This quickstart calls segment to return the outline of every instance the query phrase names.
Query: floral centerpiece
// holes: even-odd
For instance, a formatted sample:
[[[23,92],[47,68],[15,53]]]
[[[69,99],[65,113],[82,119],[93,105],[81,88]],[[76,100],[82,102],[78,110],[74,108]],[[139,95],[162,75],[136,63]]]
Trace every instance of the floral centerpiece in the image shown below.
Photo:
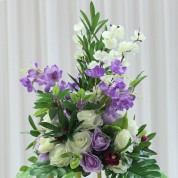
[[[63,177],[68,178],[86,176],[93,172],[97,173],[97,177],[101,177],[101,171],[105,172],[106,177],[119,178],[129,178],[133,177],[138,178],[165,177],[160,173],[160,169],[153,157],[156,153],[150,149],[151,141],[157,133],[146,134],[146,124],[138,128],[135,117],[128,117],[127,111],[133,107],[136,97],[135,88],[145,77],[142,72],[132,80],[127,77],[128,63],[126,58],[129,52],[133,54],[137,53],[139,48],[138,44],[146,39],[139,29],[135,31],[130,41],[125,41],[125,32],[122,26],[112,25],[107,25],[107,20],[100,20],[100,13],[95,11],[92,1],[90,7],[90,18],[81,10],[81,22],[74,26],[75,34],[73,38],[77,45],[78,50],[75,56],[77,63],[78,76],[74,77],[70,75],[72,82],[65,82],[62,78],[63,71],[56,65],[46,67],[42,70],[36,62],[27,72],[27,76],[20,80],[23,86],[27,88],[28,92],[35,92],[38,97],[34,104],[35,112],[32,119],[29,115],[29,122],[32,128],[29,132],[35,139],[27,148],[33,150],[35,155],[28,159],[32,164],[30,167],[22,166],[16,178],[32,178],[30,177],[44,178]],[[36,89],[37,85],[45,88],[41,90]]]

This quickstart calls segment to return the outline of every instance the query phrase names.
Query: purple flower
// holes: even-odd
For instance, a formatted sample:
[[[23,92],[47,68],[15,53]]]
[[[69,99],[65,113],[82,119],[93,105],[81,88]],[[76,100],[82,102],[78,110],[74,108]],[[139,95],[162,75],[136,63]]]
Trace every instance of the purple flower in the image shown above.
[[[92,138],[92,147],[97,151],[102,151],[106,150],[109,146],[110,144],[110,140],[107,139],[106,136],[105,137],[99,128],[96,128],[94,131]]]
[[[28,92],[33,92],[31,91],[35,90],[33,86],[33,84],[29,78],[27,77],[20,79],[20,81],[24,87],[26,87]]]
[[[98,157],[90,153],[82,153],[82,157],[83,156],[80,162],[80,164],[85,172],[100,172],[102,170],[103,166],[101,163],[101,162]]]
[[[110,124],[114,122],[122,116],[116,112],[114,107],[113,106],[109,106],[106,110],[106,111],[102,116],[103,122],[106,124]]]
[[[49,88],[49,86],[54,86],[59,80],[62,76],[62,70],[58,70],[60,69],[55,65],[54,64],[51,68],[47,66],[44,70],[45,80]]]
[[[120,60],[116,60],[112,62],[111,65],[110,69],[113,73],[121,75],[125,73],[127,68],[128,67],[122,66],[121,65],[121,61]]]
[[[132,107],[133,107],[133,102],[135,99],[135,95],[131,94],[120,94],[120,96],[117,102],[117,106],[118,110],[123,111],[123,109],[129,110],[128,109]]]
[[[40,153],[40,155],[38,157],[38,162],[44,162],[48,160],[49,160],[49,153]]]
[[[104,68],[102,68],[97,65],[98,66],[96,66],[92,69],[86,69],[85,72],[87,75],[93,78],[99,78],[103,76],[104,76],[105,72]]]
[[[65,90],[69,88],[69,86],[66,82],[62,80],[59,85],[58,85],[61,91]]]

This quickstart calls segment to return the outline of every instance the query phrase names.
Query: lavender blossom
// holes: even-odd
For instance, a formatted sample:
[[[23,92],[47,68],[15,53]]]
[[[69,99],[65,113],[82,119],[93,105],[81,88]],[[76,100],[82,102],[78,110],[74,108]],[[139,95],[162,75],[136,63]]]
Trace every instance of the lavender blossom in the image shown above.
[[[121,65],[121,61],[120,60],[116,60],[112,62],[111,65],[110,69],[113,73],[121,75],[125,73],[127,68],[128,67],[122,66]]]
[[[40,155],[38,157],[38,162],[44,162],[48,160],[49,160],[49,153],[40,153]]]
[[[27,77],[20,79],[20,81],[24,87],[26,87],[28,92],[31,92],[35,90],[33,84],[29,78]]]
[[[85,72],[87,75],[93,78],[99,78],[103,76],[104,76],[105,72],[104,68],[102,68],[97,65],[98,66],[96,66],[92,69],[86,69]]]

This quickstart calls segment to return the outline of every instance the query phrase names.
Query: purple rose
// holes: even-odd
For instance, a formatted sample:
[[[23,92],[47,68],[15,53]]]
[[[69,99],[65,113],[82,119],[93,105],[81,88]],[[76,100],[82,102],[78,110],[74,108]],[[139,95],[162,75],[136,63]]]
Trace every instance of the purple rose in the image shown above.
[[[120,60],[116,60],[112,62],[111,65],[110,69],[113,73],[121,75],[125,73],[127,68],[128,67],[122,66],[121,65],[121,61]]]
[[[92,147],[97,151],[102,151],[106,150],[109,146],[110,144],[110,140],[107,139],[106,136],[105,137],[99,128],[96,128],[94,131],[92,138]]]
[[[85,72],[87,75],[93,78],[99,78],[103,76],[104,76],[105,72],[105,69],[100,67],[101,66],[96,65],[98,66],[96,66],[92,69],[86,69]]]
[[[44,162],[48,160],[49,160],[49,153],[40,153],[40,155],[38,157],[38,162]]]
[[[90,153],[82,153],[82,157],[83,156],[80,162],[80,164],[85,172],[100,172],[102,170],[103,166],[101,163],[101,162],[98,157]]]

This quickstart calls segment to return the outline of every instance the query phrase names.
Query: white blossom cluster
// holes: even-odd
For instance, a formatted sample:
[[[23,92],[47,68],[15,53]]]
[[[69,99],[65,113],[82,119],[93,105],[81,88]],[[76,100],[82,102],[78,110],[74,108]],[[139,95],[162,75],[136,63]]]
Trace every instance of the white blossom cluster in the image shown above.
[[[110,28],[102,33],[103,41],[106,50],[101,51],[99,50],[94,52],[94,57],[96,61],[93,61],[87,66],[89,70],[90,69],[94,68],[95,66],[100,64],[102,63],[104,68],[106,68],[110,66],[112,61],[118,59],[122,59],[122,65],[124,66],[128,66],[129,64],[126,60],[125,56],[126,58],[127,53],[131,53],[135,54],[139,51],[139,47],[137,43],[137,42],[141,42],[145,40],[145,36],[139,30],[135,30],[135,31],[130,41],[126,41],[125,38],[125,31],[123,26],[121,26],[111,25]],[[83,59],[84,57],[85,52],[82,50],[82,46],[80,42],[79,37],[82,38],[82,30],[84,29],[84,25],[80,21],[78,24],[74,25],[74,30],[76,33],[73,37],[74,42],[78,45],[77,46],[78,50],[76,52],[74,58],[77,59]]]

